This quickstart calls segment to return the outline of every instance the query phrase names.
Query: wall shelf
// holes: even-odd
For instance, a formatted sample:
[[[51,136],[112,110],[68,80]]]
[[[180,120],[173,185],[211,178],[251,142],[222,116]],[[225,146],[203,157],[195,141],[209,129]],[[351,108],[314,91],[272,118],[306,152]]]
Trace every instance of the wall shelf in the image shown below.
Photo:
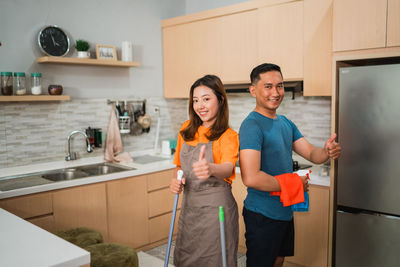
[[[12,96],[0,96],[0,102],[26,102],[31,101],[29,102],[38,101],[68,101],[70,100],[70,96],[66,95],[26,95],[20,96],[14,95]]]
[[[62,64],[83,65],[103,66],[118,67],[136,67],[140,66],[140,63],[136,62],[130,62],[115,60],[94,59],[84,58],[63,57],[59,57],[43,56],[45,57],[40,57],[36,59],[37,64],[38,63],[49,63]]]

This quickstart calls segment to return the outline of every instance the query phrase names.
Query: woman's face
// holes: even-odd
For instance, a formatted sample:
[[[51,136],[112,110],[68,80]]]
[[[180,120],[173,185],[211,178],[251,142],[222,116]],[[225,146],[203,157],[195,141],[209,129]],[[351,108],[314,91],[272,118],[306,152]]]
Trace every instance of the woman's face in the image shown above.
[[[202,126],[209,128],[213,125],[216,120],[217,114],[218,114],[219,104],[218,100],[212,89],[202,85],[195,88],[193,92],[193,108],[196,113],[202,121]]]

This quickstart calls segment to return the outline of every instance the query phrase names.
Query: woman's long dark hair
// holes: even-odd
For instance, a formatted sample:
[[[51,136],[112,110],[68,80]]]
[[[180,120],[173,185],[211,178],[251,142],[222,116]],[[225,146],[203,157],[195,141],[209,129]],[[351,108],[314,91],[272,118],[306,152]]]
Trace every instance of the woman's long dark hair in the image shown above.
[[[211,89],[216,96],[219,104],[218,112],[214,123],[211,127],[209,135],[207,136],[208,140],[212,141],[218,139],[229,127],[229,116],[228,103],[226,93],[223,85],[221,81],[217,76],[213,75],[206,75],[194,82],[190,89],[189,108],[189,115],[190,121],[188,125],[185,129],[181,130],[180,133],[185,141],[192,141],[195,137],[195,135],[198,129],[202,124],[202,120],[199,117],[194,110],[193,105],[193,97],[194,89],[199,86],[205,86]]]

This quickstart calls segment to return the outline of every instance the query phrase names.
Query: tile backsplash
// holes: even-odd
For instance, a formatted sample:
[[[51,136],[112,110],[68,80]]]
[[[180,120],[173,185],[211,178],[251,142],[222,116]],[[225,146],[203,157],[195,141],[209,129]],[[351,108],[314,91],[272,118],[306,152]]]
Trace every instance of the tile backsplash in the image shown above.
[[[74,99],[67,102],[17,102],[0,104],[0,168],[10,167],[45,162],[64,160],[67,149],[67,135],[74,130],[83,130],[88,127],[97,128],[102,128],[103,134],[103,144],[105,140],[111,108],[107,103],[107,99]],[[277,113],[285,115],[295,123],[306,138],[314,145],[323,146],[325,141],[330,135],[330,125],[331,101],[330,97],[304,97],[298,94],[293,101],[289,92]],[[124,151],[130,151],[152,149],[154,145],[157,120],[156,106],[160,107],[160,140],[176,138],[182,122],[187,119],[187,99],[148,98],[146,109],[152,120],[150,132],[137,136],[127,134],[122,136]],[[230,124],[233,129],[238,131],[242,121],[255,106],[255,100],[248,94],[229,94]],[[80,157],[102,156],[104,148],[96,148],[94,152],[89,155],[85,150],[85,139],[79,135],[74,135],[71,144],[72,151],[77,151]]]

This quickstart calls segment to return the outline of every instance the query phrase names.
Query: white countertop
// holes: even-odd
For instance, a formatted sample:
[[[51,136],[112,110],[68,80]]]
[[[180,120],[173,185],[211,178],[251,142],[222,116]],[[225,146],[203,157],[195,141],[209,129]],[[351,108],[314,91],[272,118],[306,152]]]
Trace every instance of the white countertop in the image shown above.
[[[165,157],[165,160],[147,164],[141,164],[133,162],[131,163],[122,163],[119,165],[136,168],[137,169],[122,172],[118,172],[99,176],[86,177],[77,179],[54,182],[46,184],[23,188],[6,191],[0,191],[0,199],[36,193],[53,190],[60,189],[82,185],[108,181],[128,177],[136,176],[159,171],[175,168],[175,166],[172,162],[172,157],[156,154],[151,151],[141,151],[137,152],[131,153],[132,156],[149,155],[155,155],[161,157]],[[77,160],[69,161],[58,161],[24,166],[20,166],[2,169],[1,171],[0,178],[8,176],[19,175],[63,168],[70,168],[78,166],[104,162],[103,156],[99,157],[83,158]]]
[[[311,172],[309,176],[310,177],[309,184],[323,186],[329,187],[330,185],[330,176],[322,175],[320,173],[320,167],[319,165],[315,165],[310,168]],[[240,168],[238,167],[236,167],[236,173],[240,173]]]
[[[156,154],[151,150],[146,151],[141,151],[131,152],[131,156],[150,155],[154,155],[165,158],[165,160],[146,164],[140,164],[135,162],[129,163],[120,163],[124,166],[136,168],[137,169],[122,172],[118,172],[105,175],[88,177],[70,180],[54,182],[46,184],[11,190],[7,191],[0,191],[0,199],[30,194],[82,185],[108,181],[113,180],[141,175],[154,172],[175,168],[175,166],[172,162],[172,157],[160,154]],[[64,160],[52,162],[31,165],[14,167],[2,169],[0,180],[3,177],[44,171],[57,169],[68,168],[79,166],[104,162],[103,157],[98,157],[82,158],[77,160],[69,161]],[[310,184],[324,186],[330,186],[330,176],[322,175],[320,165],[313,165],[311,168],[312,171],[310,175]],[[298,160],[300,163],[313,164],[301,158],[294,156],[294,160]],[[240,168],[236,166],[236,172],[240,174]]]
[[[90,254],[89,252],[62,239],[4,210],[0,208],[0,266],[15,267],[25,266],[36,267],[52,266],[57,267],[76,267],[88,264],[90,263]]]

